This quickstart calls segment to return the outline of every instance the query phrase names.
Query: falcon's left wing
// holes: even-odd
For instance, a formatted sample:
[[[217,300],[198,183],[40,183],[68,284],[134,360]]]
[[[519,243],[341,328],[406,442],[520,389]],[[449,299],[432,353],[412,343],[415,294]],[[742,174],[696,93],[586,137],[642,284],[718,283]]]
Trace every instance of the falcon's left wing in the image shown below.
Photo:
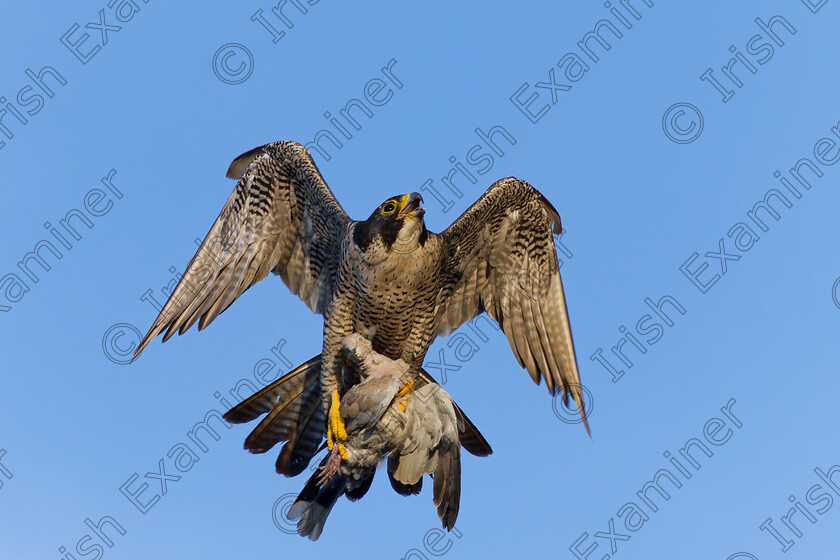
[[[566,404],[570,394],[578,405],[588,432],[572,336],[552,233],[561,233],[560,216],[543,195],[526,182],[512,177],[498,181],[442,234],[441,285],[437,298],[436,333],[445,335],[485,311],[502,327],[521,366],[525,367],[537,385],[543,377],[551,394],[562,391]]]
[[[329,189],[307,150],[296,142],[274,142],[242,154],[230,166],[227,176],[239,181],[164,307],[135,353],[135,358],[155,336],[165,331],[164,342],[176,333],[182,334],[198,321],[199,331],[207,326],[245,291],[273,271],[315,312],[323,312],[333,297],[342,243],[352,222]]]

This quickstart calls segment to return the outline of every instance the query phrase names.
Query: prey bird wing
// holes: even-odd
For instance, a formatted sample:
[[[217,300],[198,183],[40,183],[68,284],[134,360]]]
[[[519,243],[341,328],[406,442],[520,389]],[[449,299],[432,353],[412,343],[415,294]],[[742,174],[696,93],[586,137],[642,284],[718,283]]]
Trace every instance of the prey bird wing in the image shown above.
[[[164,307],[135,353],[135,358],[154,337],[165,331],[164,342],[176,333],[182,334],[198,321],[199,331],[208,325],[247,289],[266,277],[270,271],[280,275],[291,291],[300,297],[314,312],[323,313],[333,296],[342,244],[352,223],[326,184],[307,150],[296,142],[274,142],[242,154],[230,166],[227,176],[238,180],[236,187]]]
[[[552,395],[562,391],[566,404],[570,394],[579,407],[587,427],[573,342],[552,231],[559,234],[561,230],[559,214],[541,193],[524,181],[512,177],[499,180],[442,234],[441,279],[436,308],[435,330],[437,334],[445,335],[485,310],[502,328],[517,359],[538,385],[543,378]]]
[[[453,402],[457,423],[459,440],[464,449],[475,456],[482,457],[488,456],[493,453],[492,448],[485,438],[454,400]],[[427,372],[420,368],[417,387],[418,389],[427,384],[438,386],[437,381]]]

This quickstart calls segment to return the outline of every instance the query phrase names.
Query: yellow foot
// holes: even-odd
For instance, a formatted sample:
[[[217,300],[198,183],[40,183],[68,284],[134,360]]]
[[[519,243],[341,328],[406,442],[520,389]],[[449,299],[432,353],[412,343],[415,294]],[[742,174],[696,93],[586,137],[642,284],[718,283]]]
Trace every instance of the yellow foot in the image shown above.
[[[396,395],[396,398],[402,397],[408,394],[412,389],[414,385],[414,380],[404,384]]]
[[[332,395],[331,404],[329,414],[327,432],[327,445],[332,452],[334,446],[337,445],[339,455],[342,459],[347,460],[348,456],[344,442],[347,438],[347,434],[345,425],[340,413],[340,400],[338,390],[333,390]]]
[[[413,380],[403,385],[395,396],[395,399],[402,399],[398,404],[403,413],[406,409],[407,405],[407,398],[402,398],[410,393],[414,386],[415,381]]]

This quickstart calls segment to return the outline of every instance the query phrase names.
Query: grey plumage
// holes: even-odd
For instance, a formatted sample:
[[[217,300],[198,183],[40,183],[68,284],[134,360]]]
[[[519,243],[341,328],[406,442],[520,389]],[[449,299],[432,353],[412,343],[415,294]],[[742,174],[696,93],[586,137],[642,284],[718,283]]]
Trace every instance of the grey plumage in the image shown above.
[[[246,400],[228,413],[230,421],[249,421],[264,413],[268,414],[247,439],[245,448],[262,453],[278,442],[286,442],[277,461],[277,471],[290,476],[302,472],[327,432],[325,425],[334,394],[342,398],[361,380],[360,371],[342,357],[341,340],[356,332],[370,341],[374,352],[406,363],[416,391],[434,383],[421,367],[427,351],[437,335],[445,335],[485,311],[500,324],[519,363],[538,385],[544,378],[550,393],[575,399],[587,428],[572,337],[552,234],[561,232],[559,214],[543,195],[526,182],[512,177],[498,181],[445,231],[436,235],[425,228],[419,193],[392,197],[377,207],[366,221],[352,221],[336,200],[305,148],[294,142],[274,142],[245,153],[232,162],[227,176],[237,179],[237,185],[167,303],[138,348],[138,355],[156,335],[163,333],[163,341],[197,323],[201,331],[248,288],[274,271],[314,312],[324,315],[322,353],[274,384]],[[489,444],[453,403],[462,445],[480,455],[490,454]],[[413,492],[416,487],[391,480],[398,492]]]
[[[444,527],[451,530],[457,518],[460,495],[460,458],[457,420],[453,399],[437,384],[425,384],[401,397],[399,393],[406,381],[413,378],[409,364],[401,360],[392,360],[372,351],[371,343],[360,335],[354,334],[344,338],[342,344],[352,363],[358,367],[362,379],[343,395],[341,413],[347,423],[348,438],[345,443],[349,458],[341,462],[339,472],[325,481],[320,469],[314,473],[289,511],[288,518],[298,521],[298,532],[316,541],[336,500],[343,494],[368,486],[380,461],[387,456],[389,477],[402,487],[415,487],[426,473],[434,477],[433,498]]]

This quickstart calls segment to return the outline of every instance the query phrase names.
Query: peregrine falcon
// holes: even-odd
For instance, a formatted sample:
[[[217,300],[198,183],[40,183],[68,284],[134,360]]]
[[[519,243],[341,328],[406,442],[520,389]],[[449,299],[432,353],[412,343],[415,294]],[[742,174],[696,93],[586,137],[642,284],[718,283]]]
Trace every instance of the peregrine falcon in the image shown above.
[[[527,182],[512,177],[499,180],[440,235],[426,230],[418,192],[386,198],[365,221],[351,221],[331,192],[307,150],[296,142],[281,141],[258,147],[234,159],[226,176],[237,180],[236,187],[161,312],[138,347],[135,358],[158,333],[165,341],[197,324],[201,331],[245,291],[273,271],[313,311],[324,315],[322,353],[233,408],[226,416],[231,422],[246,422],[268,413],[247,439],[244,447],[259,454],[279,442],[286,442],[276,462],[277,471],[290,477],[303,471],[326,436],[334,462],[346,458],[347,431],[340,411],[342,395],[360,380],[358,371],[343,358],[341,340],[354,332],[370,340],[374,352],[409,364],[412,376],[423,383],[435,383],[421,367],[432,341],[486,311],[502,328],[518,361],[538,385],[543,378],[550,393],[574,398],[588,432],[572,336],[552,233],[561,233],[560,216],[547,199]],[[486,456],[491,450],[482,436],[456,406],[461,444],[470,452]],[[410,379],[403,390],[413,390]]]

